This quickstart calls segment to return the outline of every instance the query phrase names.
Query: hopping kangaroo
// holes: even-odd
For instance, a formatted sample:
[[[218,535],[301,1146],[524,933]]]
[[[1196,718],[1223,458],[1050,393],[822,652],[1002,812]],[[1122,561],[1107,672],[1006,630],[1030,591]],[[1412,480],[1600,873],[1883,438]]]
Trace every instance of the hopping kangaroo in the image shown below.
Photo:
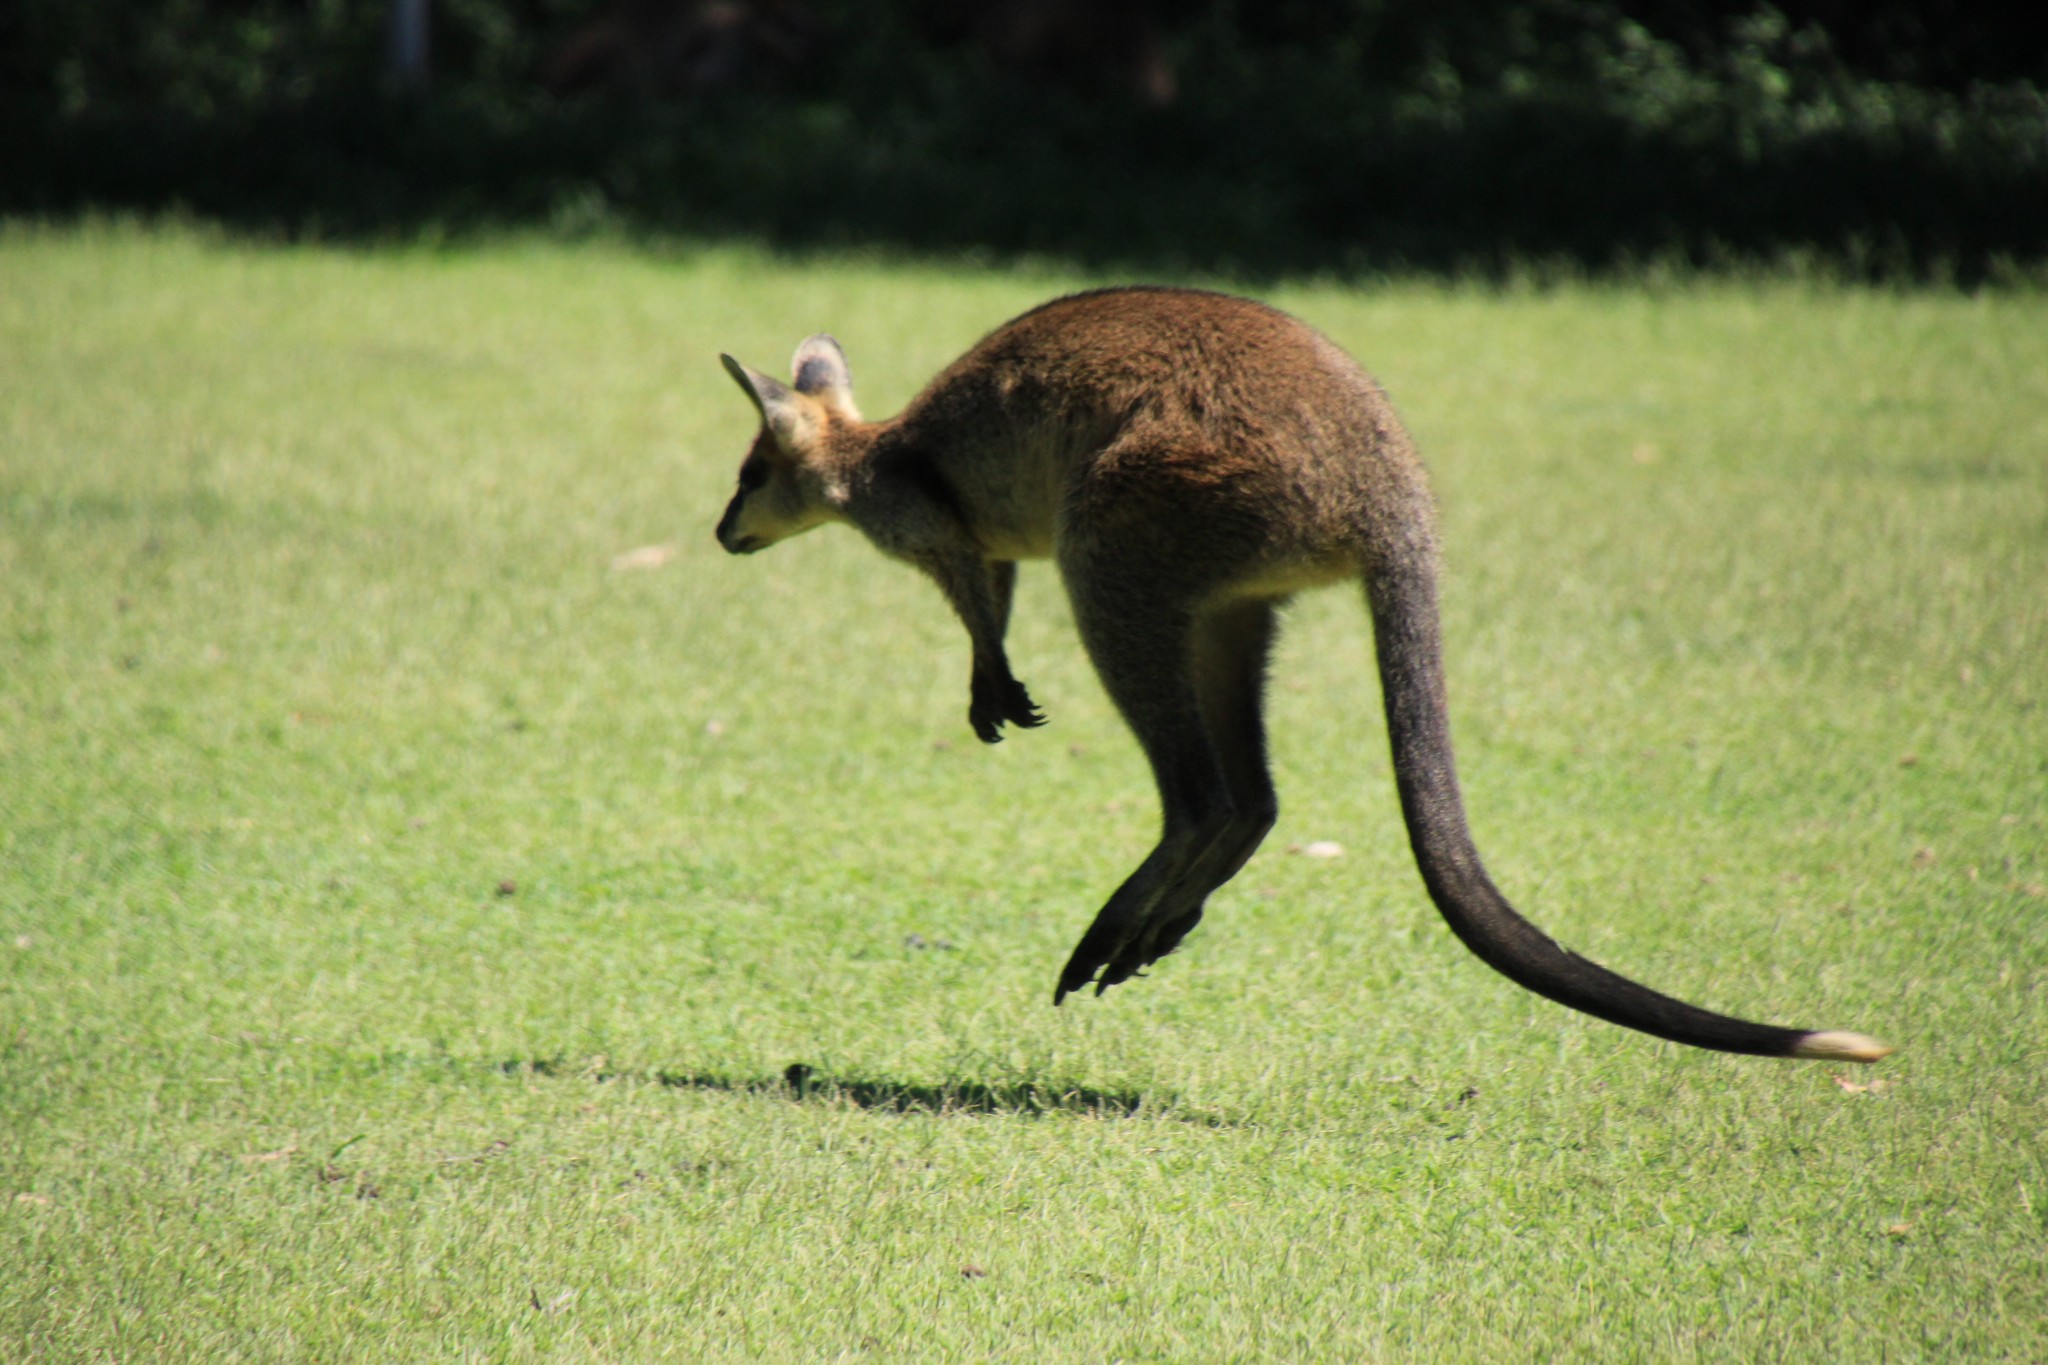
[[[716,534],[725,550],[746,555],[828,521],[849,522],[885,553],[929,573],[965,624],[973,645],[968,722],[983,742],[1044,720],[1010,667],[1003,643],[1019,559],[1056,560],[1088,655],[1153,767],[1164,812],[1158,844],[1106,902],[1061,973],[1054,1001],[1093,982],[1099,993],[1170,953],[1200,919],[1206,898],[1244,865],[1277,818],[1262,719],[1264,681],[1279,608],[1296,591],[1359,579],[1369,603],[1400,804],[1424,884],[1451,928],[1479,958],[1524,987],[1577,1010],[1680,1043],[1738,1053],[1874,1061],[1891,1049],[1862,1033],[1777,1028],[1713,1013],[1658,993],[1562,948],[1520,915],[1494,886],[1468,832],[1449,735],[1439,635],[1433,503],[1410,441],[1380,388],[1346,353],[1306,325],[1254,301],[1186,289],[1120,288],[1056,299],[997,329],[949,367],[892,420],[865,422],[855,408],[845,354],[829,335],[801,343],[790,385],[721,357],[763,419]]]

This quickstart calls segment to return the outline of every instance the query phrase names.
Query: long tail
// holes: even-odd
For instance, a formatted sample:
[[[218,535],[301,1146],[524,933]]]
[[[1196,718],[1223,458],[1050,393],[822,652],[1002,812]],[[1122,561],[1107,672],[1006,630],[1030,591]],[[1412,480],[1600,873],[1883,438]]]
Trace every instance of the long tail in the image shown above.
[[[1688,1045],[1736,1053],[1873,1062],[1893,1049],[1857,1032],[1787,1029],[1719,1015],[1654,991],[1561,947],[1520,914],[1494,886],[1471,839],[1456,775],[1445,699],[1433,553],[1420,549],[1385,564],[1369,576],[1367,584],[1398,789],[1410,841],[1428,891],[1454,933],[1481,959],[1511,980],[1556,1002],[1617,1024]]]

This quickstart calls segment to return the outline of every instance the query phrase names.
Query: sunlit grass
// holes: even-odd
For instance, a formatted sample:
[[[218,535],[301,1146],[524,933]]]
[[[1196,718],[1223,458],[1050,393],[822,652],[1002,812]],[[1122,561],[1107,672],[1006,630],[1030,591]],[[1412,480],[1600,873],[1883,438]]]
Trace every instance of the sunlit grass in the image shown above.
[[[1048,274],[513,246],[450,254],[253,250],[186,234],[114,230],[0,235],[0,1355],[25,1358],[2006,1359],[2048,1356],[2048,932],[2048,307],[2039,296],[1887,293],[1772,281],[1499,293],[1420,284],[1276,294],[1375,368],[1422,440],[1444,509],[1453,712],[1476,830],[1509,894],[1568,943],[1677,994],[1787,1023],[1875,1031],[1903,1051],[1840,1085],[1829,1067],[1713,1057],[1627,1034],[1522,994],[1465,954],[1427,908],[1398,827],[1357,595],[1328,593],[1295,610],[1272,693],[1283,822],[1180,955],[1103,999],[1048,1006],[1063,954],[1152,834],[1150,780],[1080,655],[1049,569],[1026,570],[1011,655],[1053,724],[988,751],[966,729],[966,641],[934,590],[837,530],[733,561],[709,537],[753,418],[714,360],[724,349],[771,370],[812,330],[842,339],[867,409],[887,413],[984,329],[1081,280]],[[660,568],[614,569],[615,555],[671,545]],[[1289,856],[1331,838],[1343,858]]]

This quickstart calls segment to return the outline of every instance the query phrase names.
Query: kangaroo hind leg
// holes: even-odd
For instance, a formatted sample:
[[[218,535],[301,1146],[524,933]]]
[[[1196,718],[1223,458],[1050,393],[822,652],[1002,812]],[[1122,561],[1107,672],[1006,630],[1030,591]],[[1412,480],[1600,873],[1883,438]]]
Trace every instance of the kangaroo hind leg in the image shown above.
[[[1198,622],[1194,640],[1194,677],[1204,725],[1222,766],[1232,814],[1224,832],[1162,903],[1162,910],[1178,906],[1175,917],[1158,916],[1156,931],[1130,955],[1111,964],[1104,977],[1113,983],[1173,951],[1201,919],[1207,896],[1235,876],[1261,844],[1277,819],[1278,805],[1268,766],[1263,712],[1267,667],[1277,624],[1277,606],[1269,600],[1238,600],[1212,610]]]
[[[1055,1000],[1095,980],[1099,994],[1169,952],[1198,921],[1207,895],[1236,872],[1272,824],[1276,807],[1265,765],[1260,706],[1265,663],[1273,631],[1273,608],[1267,603],[1238,603],[1197,613],[1148,607],[1138,612],[1102,611],[1075,595],[1077,622],[1107,691],[1134,732],[1153,768],[1162,803],[1163,831],[1156,847],[1105,904],[1062,972]]]

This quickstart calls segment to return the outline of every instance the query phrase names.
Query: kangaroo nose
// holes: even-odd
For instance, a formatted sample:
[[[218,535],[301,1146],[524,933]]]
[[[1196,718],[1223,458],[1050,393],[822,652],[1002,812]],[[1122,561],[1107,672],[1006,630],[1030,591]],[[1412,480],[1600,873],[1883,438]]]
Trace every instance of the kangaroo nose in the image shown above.
[[[749,554],[763,547],[763,541],[757,536],[742,536],[734,534],[730,524],[733,518],[729,515],[719,523],[715,533],[718,542],[728,553],[736,555]]]

